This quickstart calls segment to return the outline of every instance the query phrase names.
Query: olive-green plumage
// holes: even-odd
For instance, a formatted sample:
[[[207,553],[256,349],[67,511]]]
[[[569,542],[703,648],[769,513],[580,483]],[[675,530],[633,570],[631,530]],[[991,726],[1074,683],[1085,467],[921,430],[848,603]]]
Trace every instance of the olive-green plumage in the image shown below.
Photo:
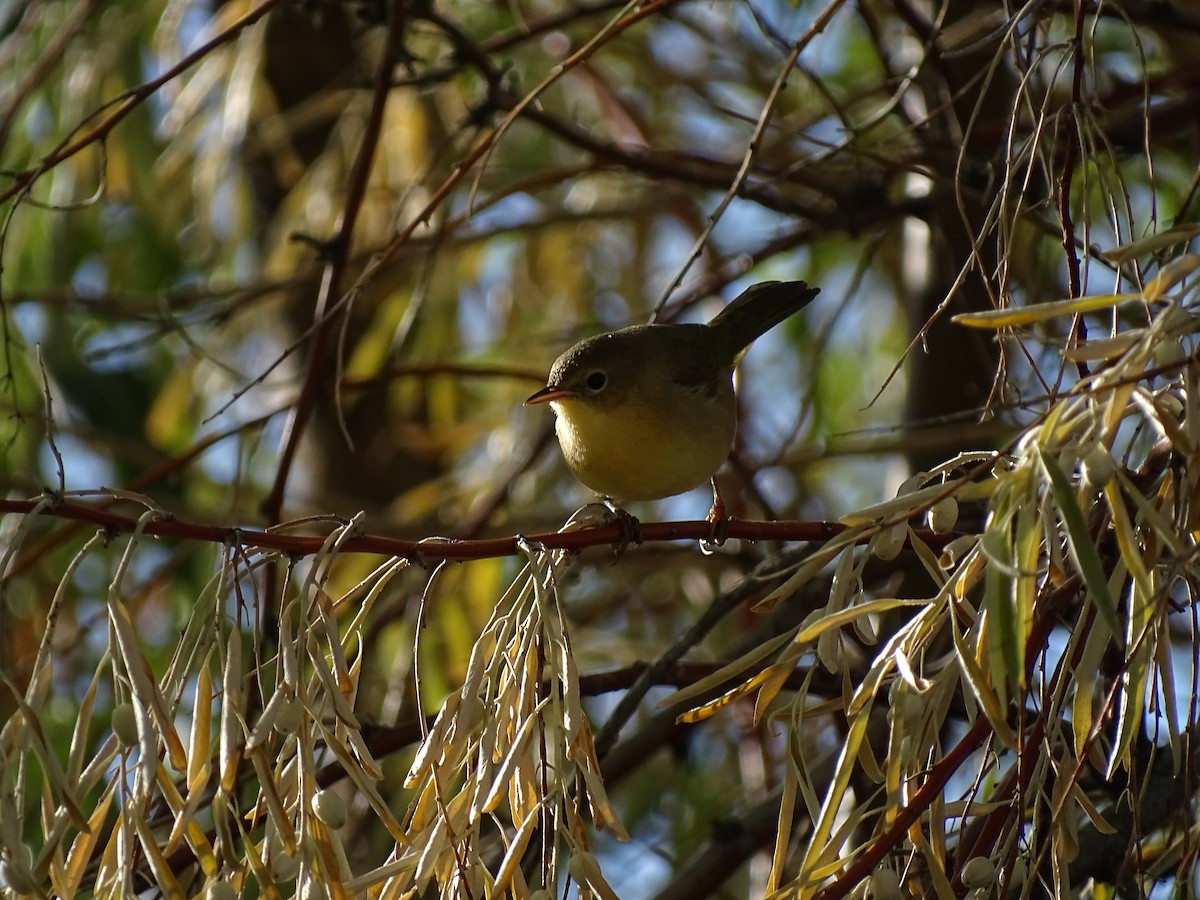
[[[707,324],[636,325],[583,340],[563,353],[553,365],[546,386],[525,401],[530,404],[550,402],[557,414],[556,431],[565,459],[579,481],[601,494],[619,501],[658,499],[687,491],[709,480],[730,453],[736,429],[736,402],[731,375],[741,354],[755,339],[808,304],[820,291],[802,282],[765,282],[749,288]]]

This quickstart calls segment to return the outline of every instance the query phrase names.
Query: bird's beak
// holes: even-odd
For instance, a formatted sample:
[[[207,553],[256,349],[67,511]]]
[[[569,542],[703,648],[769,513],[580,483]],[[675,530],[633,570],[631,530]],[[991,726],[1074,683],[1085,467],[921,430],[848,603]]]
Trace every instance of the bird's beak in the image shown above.
[[[536,392],[524,401],[524,405],[533,405],[547,403],[562,399],[571,398],[576,396],[576,392],[559,387],[549,385]]]

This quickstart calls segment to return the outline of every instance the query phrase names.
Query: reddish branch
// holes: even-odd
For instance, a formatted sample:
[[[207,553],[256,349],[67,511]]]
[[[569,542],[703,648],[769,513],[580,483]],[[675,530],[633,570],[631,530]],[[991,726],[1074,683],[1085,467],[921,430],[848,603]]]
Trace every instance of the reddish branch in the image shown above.
[[[365,130],[348,181],[346,201],[334,235],[325,249],[327,262],[314,312],[315,328],[300,394],[285,426],[274,483],[262,506],[270,523],[277,524],[280,519],[286,485],[301,439],[321,393],[321,386],[327,375],[327,362],[337,322],[326,313],[340,295],[349,259],[352,235],[366,194],[372,161],[382,133],[383,116],[389,94],[393,69],[400,54],[404,28],[407,21],[406,4],[394,2],[383,54],[377,69],[372,101]]]
[[[63,500],[42,506],[44,501],[0,499],[0,514],[32,515],[93,524],[116,535],[137,533],[150,536],[235,545],[242,548],[281,552],[299,557],[316,554],[326,545],[329,535],[294,535],[281,530],[264,530],[183,520],[164,510],[143,522],[140,515],[127,515],[96,505]],[[435,538],[414,541],[368,534],[354,535],[338,543],[338,553],[370,553],[405,558],[419,564],[444,560],[459,561],[519,555],[521,540],[553,550],[579,551],[593,546],[620,545],[625,541],[622,523],[612,523],[570,532],[549,532],[474,540]],[[845,526],[831,522],[729,520],[727,537],[751,541],[826,541],[844,530]],[[643,542],[692,541],[711,538],[712,524],[704,520],[644,523],[640,525]],[[943,547],[954,535],[920,534],[932,547]]]
[[[1076,0],[1075,19],[1075,31],[1071,44],[1073,63],[1071,105],[1066,114],[1068,119],[1067,138],[1059,187],[1059,214],[1062,231],[1062,245],[1066,259],[1068,275],[1068,297],[1075,298],[1082,295],[1081,267],[1076,245],[1075,229],[1070,208],[1071,200],[1071,184],[1080,150],[1081,136],[1078,122],[1082,101],[1084,11],[1082,0]],[[1079,343],[1085,342],[1087,337],[1086,324],[1083,317],[1078,314],[1075,318],[1073,339]],[[1081,378],[1089,374],[1086,362],[1078,361],[1077,366]]]

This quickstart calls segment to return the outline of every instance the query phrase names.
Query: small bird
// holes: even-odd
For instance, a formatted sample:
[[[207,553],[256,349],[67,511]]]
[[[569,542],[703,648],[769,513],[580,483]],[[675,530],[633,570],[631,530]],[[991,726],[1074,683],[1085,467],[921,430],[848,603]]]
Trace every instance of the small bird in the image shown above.
[[[546,386],[525,400],[526,405],[550,403],[556,414],[556,432],[566,462],[578,480],[604,497],[620,502],[660,499],[685,492],[709,480],[730,454],[736,430],[737,408],[732,376],[740,357],[751,342],[810,303],[819,292],[802,281],[761,283],[748,288],[707,324],[654,324],[633,326],[587,338],[571,347],[553,363]],[[709,519],[724,519],[724,508],[713,478],[714,504]]]

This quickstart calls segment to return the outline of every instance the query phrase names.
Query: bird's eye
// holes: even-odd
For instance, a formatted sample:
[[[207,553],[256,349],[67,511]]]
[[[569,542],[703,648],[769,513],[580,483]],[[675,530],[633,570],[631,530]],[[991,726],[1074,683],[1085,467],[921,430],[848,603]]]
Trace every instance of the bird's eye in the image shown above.
[[[596,392],[600,391],[605,387],[607,380],[607,375],[602,371],[593,371],[587,377],[585,381],[585,385],[589,391]]]

